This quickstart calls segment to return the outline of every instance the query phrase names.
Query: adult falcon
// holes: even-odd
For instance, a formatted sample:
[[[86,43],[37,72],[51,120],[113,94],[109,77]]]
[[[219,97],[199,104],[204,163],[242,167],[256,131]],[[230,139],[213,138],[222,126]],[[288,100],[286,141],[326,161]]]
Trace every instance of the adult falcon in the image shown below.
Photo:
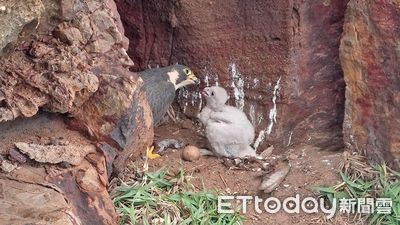
[[[153,117],[154,125],[157,125],[161,120],[168,110],[170,105],[173,103],[175,96],[175,92],[180,88],[190,85],[195,84],[199,84],[200,81],[189,68],[183,65],[178,64],[170,66],[161,68],[154,68],[150,69],[140,72],[138,72],[139,76],[143,79],[145,91],[147,95],[148,101],[152,111]]]

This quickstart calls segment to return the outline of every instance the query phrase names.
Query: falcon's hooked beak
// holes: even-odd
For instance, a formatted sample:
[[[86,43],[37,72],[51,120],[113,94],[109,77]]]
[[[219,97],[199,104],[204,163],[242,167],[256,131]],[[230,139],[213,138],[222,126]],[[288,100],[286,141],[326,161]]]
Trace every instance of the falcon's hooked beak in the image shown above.
[[[192,71],[188,69],[184,69],[184,71],[187,76],[187,80],[192,82],[192,83],[197,85],[200,84],[200,79],[197,78]]]
[[[198,77],[193,77],[195,78],[192,80],[194,80],[194,84],[199,85],[200,83],[200,79],[196,78]]]

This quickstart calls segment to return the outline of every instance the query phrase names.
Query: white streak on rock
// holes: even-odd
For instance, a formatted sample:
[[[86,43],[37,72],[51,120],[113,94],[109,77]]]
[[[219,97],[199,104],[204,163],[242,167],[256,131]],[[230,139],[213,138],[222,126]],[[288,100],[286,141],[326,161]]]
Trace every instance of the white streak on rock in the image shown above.
[[[188,105],[187,101],[186,103],[185,101],[183,109],[183,113],[186,113],[186,109]]]
[[[293,132],[292,130],[289,135],[289,137],[287,147],[290,146],[292,138]]]
[[[253,88],[256,88],[259,84],[259,80],[256,78],[254,78],[253,81]]]
[[[206,87],[209,87],[210,83],[209,85],[209,77],[207,74],[204,79],[204,84],[205,82]]]
[[[255,111],[255,107],[252,103],[250,106],[249,114],[251,121],[251,123],[254,125],[252,126],[256,126],[256,120]]]
[[[264,141],[265,137],[266,139],[266,130],[261,130],[254,144],[254,149],[257,150],[261,142]]]
[[[274,88],[273,95],[272,99],[273,107],[270,111],[269,115],[270,123],[267,129],[267,134],[271,134],[274,123],[276,123],[277,111],[277,107],[276,102],[277,96],[279,93],[281,77],[280,77],[276,83],[275,87]]]
[[[263,130],[261,130],[254,144],[254,147],[257,151],[257,149],[263,140],[264,141],[267,136],[271,134],[273,126],[277,121],[276,116],[277,118],[277,109],[276,100],[279,93],[281,77],[280,77],[276,83],[275,87],[274,88],[272,100],[273,106],[271,110],[270,109],[269,118],[270,122],[267,128]],[[262,118],[259,117],[259,123],[261,122]]]
[[[215,76],[215,86],[219,86],[219,80],[218,76]]]
[[[232,86],[234,90],[235,101],[236,107],[237,107],[241,110],[243,110],[244,106],[244,99],[245,95],[244,90],[244,81],[242,76],[238,70],[237,71],[237,67],[235,63],[231,63],[229,66],[229,70],[232,81],[231,87]]]
[[[197,92],[198,95],[200,100],[199,107],[199,113],[201,111],[203,104],[203,100],[201,92]]]
[[[183,88],[184,89],[181,89],[180,93],[183,98],[187,100],[189,97],[189,91],[187,89]],[[183,107],[183,113],[187,112],[186,111],[187,105],[188,107],[188,103],[186,100]]]

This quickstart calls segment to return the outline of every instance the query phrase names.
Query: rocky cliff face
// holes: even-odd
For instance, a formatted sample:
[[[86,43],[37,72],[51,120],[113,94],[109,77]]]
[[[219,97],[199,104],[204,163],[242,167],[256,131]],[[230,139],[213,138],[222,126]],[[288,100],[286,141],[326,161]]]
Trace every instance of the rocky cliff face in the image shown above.
[[[116,224],[117,217],[107,192],[107,179],[110,174],[120,172],[132,156],[151,144],[153,136],[151,113],[142,88],[142,81],[130,69],[138,71],[151,66],[165,66],[178,62],[190,66],[203,83],[201,87],[183,90],[179,93],[178,105],[187,116],[194,117],[205,104],[198,90],[205,86],[220,85],[230,90],[230,104],[244,110],[257,129],[257,137],[254,146],[261,151],[269,144],[281,151],[300,144],[308,144],[327,149],[343,148],[343,140],[349,149],[365,153],[372,159],[391,161],[398,166],[400,158],[399,120],[400,58],[400,1],[323,0],[317,1],[284,0],[258,1],[224,0],[217,1],[185,0],[145,1],[105,0],[0,0],[0,123],[0,163],[3,170],[14,169],[17,164],[21,169],[0,176],[0,188],[1,208],[8,209],[6,220],[24,223],[50,221],[54,224]],[[10,205],[20,205],[23,211],[38,210],[35,201],[49,203],[40,212],[50,217],[20,217]],[[61,161],[57,155],[73,157]],[[47,111],[59,115],[54,117],[40,111]],[[50,139],[43,140],[40,135],[47,135]],[[19,195],[28,196],[22,199],[14,198]],[[49,151],[55,153],[56,157],[50,157]],[[54,135],[63,141],[52,140]],[[81,153],[82,146],[89,151]],[[58,206],[56,213],[52,206]]]
[[[351,0],[348,5],[344,27],[344,32],[340,48],[340,56],[344,72],[344,76],[346,83],[346,106],[344,128],[345,144],[352,150],[362,152],[374,160],[381,160],[392,161],[399,166],[400,158],[400,113],[399,109],[400,97],[400,69],[399,65],[400,59],[400,1],[359,1]]]
[[[134,73],[128,70],[133,64],[126,51],[128,40],[123,34],[123,29],[113,1],[100,0],[72,1],[41,0],[13,1],[0,1],[0,68],[0,130],[2,142],[0,146],[0,166],[8,173],[0,178],[0,188],[1,208],[5,210],[7,216],[2,216],[0,223],[39,223],[64,224],[116,224],[118,219],[107,190],[108,180],[112,173],[117,174],[125,168],[133,153],[144,151],[152,142],[153,136],[152,117],[145,94],[142,90],[142,80]],[[45,111],[62,115],[56,119],[39,111]],[[63,145],[54,139],[54,135],[63,140]],[[60,207],[41,207],[46,203]],[[81,131],[81,133],[72,133],[71,128]],[[64,120],[68,122],[69,129],[63,125]],[[20,212],[39,212],[33,215]],[[14,196],[29,196],[20,199]],[[36,204],[28,203],[33,198]],[[48,142],[41,140],[47,138],[52,140]],[[92,149],[82,153],[81,149]],[[6,192],[3,187],[11,187]],[[19,170],[13,171],[18,164]],[[34,117],[28,120],[23,117]]]
[[[231,96],[230,103],[244,110],[257,128],[257,139],[255,146],[261,149],[270,144],[283,147],[307,143],[330,149],[336,149],[342,146],[341,129],[344,99],[344,83],[338,57],[338,49],[344,14],[347,1],[340,0],[326,1],[204,1],[197,0],[187,1],[129,1],[117,0],[117,5],[131,43],[128,52],[137,64],[135,68],[139,70],[148,66],[165,65],[177,62],[189,65],[203,81],[203,86],[219,84],[229,89]],[[182,109],[188,116],[194,116],[204,104],[198,90],[181,91],[179,101]]]
[[[84,131],[92,139],[98,141],[104,141],[119,150],[115,153],[117,157],[114,165],[116,170],[120,170],[124,167],[129,155],[133,152],[132,146],[145,149],[146,145],[150,145],[152,138],[152,125],[149,107],[142,90],[142,82],[135,73],[129,72],[128,68],[134,64],[124,50],[128,43],[127,39],[123,36],[121,22],[116,11],[115,3],[111,1],[64,1],[60,4],[56,1],[31,0],[23,3],[19,1],[7,1],[0,4],[4,9],[1,13],[0,29],[5,31],[0,42],[3,47],[0,65],[3,69],[0,73],[0,121],[6,121],[13,120],[19,117],[30,117],[36,114],[41,109],[52,112],[67,114],[73,118],[70,124],[74,127]]]
[[[284,108],[283,116],[286,118],[283,123],[287,123],[284,128],[293,132],[293,139],[294,143],[305,143],[327,149],[339,149],[343,147],[342,137],[341,133],[344,109],[344,83],[342,70],[340,65],[338,48],[342,31],[343,21],[347,0],[336,0],[332,1],[295,1],[293,4],[291,20],[294,28],[291,30],[292,40],[290,52],[290,60],[287,81],[287,97],[288,105]]]

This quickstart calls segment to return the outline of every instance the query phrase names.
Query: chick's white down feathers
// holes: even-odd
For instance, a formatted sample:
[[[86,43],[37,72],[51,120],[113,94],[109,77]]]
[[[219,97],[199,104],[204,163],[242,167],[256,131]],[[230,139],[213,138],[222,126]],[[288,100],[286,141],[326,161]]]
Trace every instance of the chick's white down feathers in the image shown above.
[[[201,122],[205,127],[206,136],[211,148],[212,153],[218,156],[228,157],[232,158],[250,156],[256,156],[255,150],[250,145],[254,140],[255,134],[254,127],[248,119],[244,112],[234,107],[226,105],[228,98],[227,92],[223,88],[214,86],[213,87],[204,88],[203,94],[207,100],[207,104],[203,109],[198,116]],[[205,150],[201,150],[203,154],[207,154]]]

